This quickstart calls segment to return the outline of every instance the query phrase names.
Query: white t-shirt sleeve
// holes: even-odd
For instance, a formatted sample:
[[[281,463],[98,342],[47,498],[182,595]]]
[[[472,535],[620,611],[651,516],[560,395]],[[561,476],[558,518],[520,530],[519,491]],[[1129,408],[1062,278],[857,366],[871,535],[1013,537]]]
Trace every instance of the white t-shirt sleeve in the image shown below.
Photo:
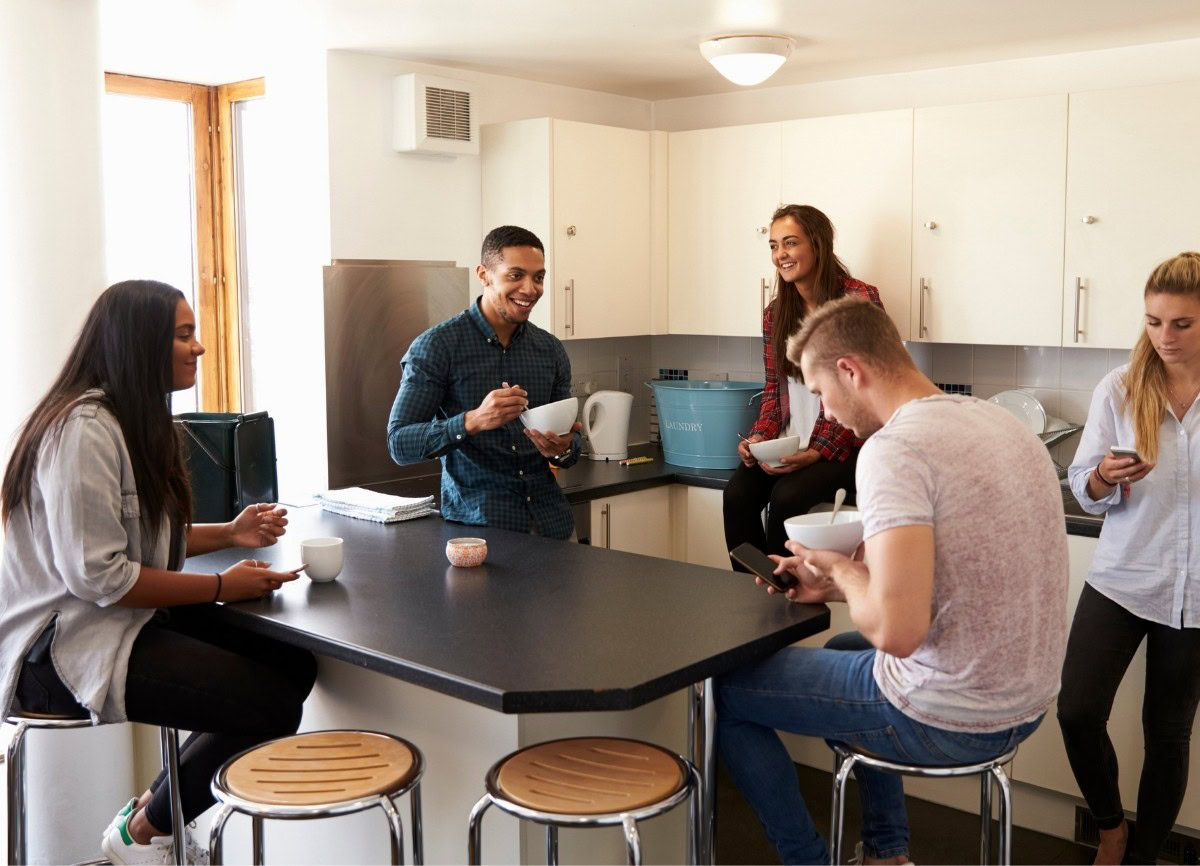
[[[913,525],[934,525],[935,486],[931,469],[924,455],[906,443],[881,431],[868,439],[860,454],[856,475],[858,508],[864,515],[864,540],[892,528]]]

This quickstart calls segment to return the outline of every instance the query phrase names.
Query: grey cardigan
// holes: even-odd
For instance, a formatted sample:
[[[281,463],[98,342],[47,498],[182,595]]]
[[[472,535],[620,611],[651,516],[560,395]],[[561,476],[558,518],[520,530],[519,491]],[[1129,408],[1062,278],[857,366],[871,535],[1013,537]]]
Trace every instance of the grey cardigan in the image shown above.
[[[125,721],[125,687],[129,656],[136,636],[155,611],[115,606],[137,581],[142,567],[168,568],[170,525],[166,519],[153,539],[143,525],[131,462],[119,423],[110,411],[94,400],[101,392],[92,391],[72,409],[59,434],[46,437],[40,449],[28,497],[9,516],[0,567],[0,710],[8,711],[23,658],[44,628],[58,617],[50,655],[60,678],[96,721]]]

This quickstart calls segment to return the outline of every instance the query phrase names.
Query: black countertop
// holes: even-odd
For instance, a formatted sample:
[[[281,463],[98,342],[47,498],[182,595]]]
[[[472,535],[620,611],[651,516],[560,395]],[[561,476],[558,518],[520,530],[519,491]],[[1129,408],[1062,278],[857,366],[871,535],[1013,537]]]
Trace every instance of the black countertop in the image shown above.
[[[342,517],[311,507],[291,510],[289,531],[276,546],[257,550],[228,550],[189,559],[185,569],[213,573],[243,558],[266,559],[284,569],[300,565],[299,546],[303,538],[332,535],[345,539],[345,567],[336,582],[316,584],[303,576],[266,599],[222,606],[220,615],[237,626],[506,713],[630,709],[767,655],[829,627],[829,610],[823,605],[796,605],[767,595],[743,574],[499,530],[450,524],[432,516],[390,525]],[[444,551],[446,539],[468,534],[486,537],[489,549],[485,564],[472,570],[449,567]]]
[[[734,470],[697,469],[665,463],[660,447],[652,444],[630,446],[630,456],[652,456],[655,462],[628,466],[606,461],[593,461],[584,457],[574,467],[558,472],[558,481],[568,500],[573,504],[673,483],[723,490]],[[1084,513],[1068,489],[1064,489],[1063,498],[1067,532],[1073,535],[1099,537],[1104,518]],[[436,474],[420,478],[369,485],[372,489],[395,495],[412,496],[438,494],[440,477]]]

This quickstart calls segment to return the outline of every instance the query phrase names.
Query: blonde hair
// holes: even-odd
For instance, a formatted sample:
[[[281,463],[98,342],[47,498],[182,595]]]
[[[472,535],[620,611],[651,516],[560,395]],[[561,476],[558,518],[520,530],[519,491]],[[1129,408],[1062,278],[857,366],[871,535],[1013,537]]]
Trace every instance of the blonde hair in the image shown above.
[[[1123,408],[1132,423],[1137,450],[1149,463],[1157,461],[1160,429],[1169,405],[1165,366],[1144,328],[1130,356],[1130,365],[1123,379],[1126,395]],[[1144,288],[1144,298],[1154,294],[1188,295],[1200,299],[1200,252],[1184,252],[1159,264],[1150,275]]]
[[[807,351],[811,366],[824,366],[835,363],[838,358],[852,356],[880,371],[888,372],[915,366],[903,344],[897,328],[882,308],[865,299],[849,296],[823,304],[806,317],[800,330],[788,339],[787,356],[799,372],[800,356]]]

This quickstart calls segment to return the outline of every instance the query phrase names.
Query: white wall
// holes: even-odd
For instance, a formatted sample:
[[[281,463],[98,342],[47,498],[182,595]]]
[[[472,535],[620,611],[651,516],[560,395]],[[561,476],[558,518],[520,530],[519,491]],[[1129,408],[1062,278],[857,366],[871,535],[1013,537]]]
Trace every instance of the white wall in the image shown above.
[[[391,58],[333,50],[328,59],[329,99],[329,166],[332,248],[334,258],[372,258],[452,260],[465,267],[477,264],[479,246],[488,228],[480,225],[481,170],[479,157],[445,157],[394,152],[391,145],[392,120],[391,91],[393,77],[413,71],[471,82],[479,86],[477,105],[481,124],[544,116],[649,130],[652,104],[642,100],[476,72],[411,63]]]
[[[1200,38],[1146,45],[985,63],[789,86],[772,87],[654,102],[654,129],[671,131],[726,126],[900,108],[967,103],[1030,96],[1200,79]]]

